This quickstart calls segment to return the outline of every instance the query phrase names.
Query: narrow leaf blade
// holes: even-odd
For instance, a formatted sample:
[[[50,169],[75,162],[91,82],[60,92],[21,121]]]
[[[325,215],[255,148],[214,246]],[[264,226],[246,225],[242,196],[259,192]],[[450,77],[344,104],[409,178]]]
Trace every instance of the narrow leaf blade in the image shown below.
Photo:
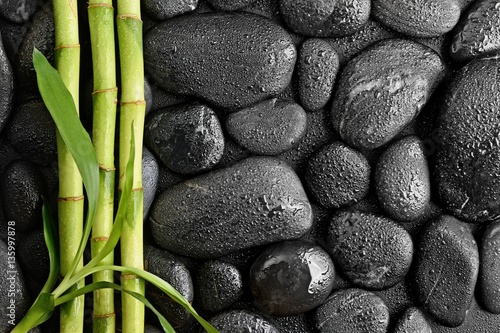
[[[46,293],[51,292],[57,281],[59,276],[60,263],[59,258],[59,250],[57,234],[57,225],[49,208],[49,204],[45,198],[43,198],[42,215],[43,221],[44,237],[45,241],[49,254],[49,260],[50,266],[48,279],[43,287],[41,292],[45,292]]]

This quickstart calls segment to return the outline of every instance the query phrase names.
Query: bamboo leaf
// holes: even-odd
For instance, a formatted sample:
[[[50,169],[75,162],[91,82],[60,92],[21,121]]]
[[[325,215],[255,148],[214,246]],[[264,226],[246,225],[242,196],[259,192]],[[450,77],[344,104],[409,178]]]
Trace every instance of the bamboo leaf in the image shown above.
[[[68,276],[72,275],[82,255],[89,236],[91,231],[92,225],[96,210],[99,192],[99,168],[94,148],[89,135],[86,131],[81,123],[77,113],[74,101],[56,69],[52,67],[43,54],[34,47],[33,54],[33,62],[37,77],[38,87],[43,100],[53,119],[61,136],[77,165],[83,181],[84,186],[86,190],[88,203],[88,211],[85,224],[83,237]]]
[[[54,298],[52,294],[43,292],[38,295],[38,296],[34,303],[18,324],[14,328],[11,333],[27,332],[33,328],[43,323],[49,319],[53,313],[54,309]]]
[[[60,297],[56,300],[56,305],[62,304],[75,298],[98,289],[111,288],[129,294],[135,298],[140,301],[147,307],[153,311],[157,316],[163,328],[166,333],[175,333],[175,331],[168,321],[166,319],[144,296],[140,294],[126,289],[117,284],[105,281],[99,281],[85,286],[70,293],[64,295]]]
[[[57,226],[52,214],[50,210],[50,207],[45,197],[43,197],[42,215],[43,221],[44,237],[45,241],[49,254],[49,260],[50,266],[48,279],[40,292],[50,293],[55,285],[58,279],[59,275],[59,248],[57,239]]]
[[[157,276],[149,272],[132,267],[112,265],[103,265],[94,267],[88,270],[86,276],[102,270],[112,270],[135,274],[146,281],[152,284],[161,290],[173,300],[189,311],[208,333],[220,333],[211,324],[201,317],[186,299],[173,287],[169,283]]]

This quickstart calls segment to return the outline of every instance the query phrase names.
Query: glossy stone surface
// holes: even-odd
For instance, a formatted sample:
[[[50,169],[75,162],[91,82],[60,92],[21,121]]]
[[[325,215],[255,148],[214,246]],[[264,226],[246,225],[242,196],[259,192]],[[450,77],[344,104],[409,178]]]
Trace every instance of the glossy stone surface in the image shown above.
[[[255,261],[250,270],[250,287],[257,307],[266,313],[278,316],[290,316],[306,312],[313,309],[322,303],[332,291],[335,274],[334,264],[328,253],[319,246],[299,241],[288,241],[269,246]]]

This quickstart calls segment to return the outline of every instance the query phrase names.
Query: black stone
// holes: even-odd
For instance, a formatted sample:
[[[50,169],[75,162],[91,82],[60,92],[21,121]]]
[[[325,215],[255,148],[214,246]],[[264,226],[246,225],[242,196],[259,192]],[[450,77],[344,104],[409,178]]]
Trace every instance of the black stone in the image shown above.
[[[317,245],[299,241],[288,241],[269,246],[255,261],[250,270],[250,287],[255,300],[255,305],[265,313],[277,316],[289,316],[307,312],[321,304],[328,296],[332,290],[335,277],[335,269],[332,260],[326,251]]]
[[[317,201],[324,206],[328,208],[337,208],[354,204],[363,198],[368,192],[370,184],[370,173],[371,169],[367,160],[361,153],[339,141],[335,141],[322,147],[310,158],[306,168],[304,178],[309,190]]]
[[[438,322],[445,326],[454,327],[460,326],[464,321],[473,297],[479,269],[479,255],[477,245],[466,223],[462,222],[451,216],[444,215],[439,218],[431,221],[423,230],[416,255],[415,272],[412,276],[416,284],[417,290],[417,299],[420,306]]]
[[[380,158],[375,169],[375,187],[379,201],[384,210],[390,217],[399,221],[410,221],[415,220],[423,216],[429,204],[431,192],[431,185],[429,171],[426,159],[423,145],[419,138],[415,136],[408,136],[394,143],[386,149]]]
[[[196,276],[195,294],[202,308],[208,311],[216,313],[228,308],[242,296],[243,292],[243,284],[241,272],[232,264],[218,260],[210,260],[201,265]]]
[[[210,319],[210,323],[221,333],[249,332],[250,333],[280,333],[276,325],[261,315],[247,310],[230,310],[218,314]]]
[[[142,4],[146,12],[152,17],[158,20],[165,20],[172,17],[190,12],[197,8],[198,0],[143,0]]]
[[[416,307],[409,307],[398,320],[394,329],[394,333],[433,333],[432,329],[424,314],[421,310]]]
[[[500,231],[500,220],[491,223],[483,234],[481,246],[481,256],[479,282],[481,298],[485,308],[489,311],[496,314],[500,314]]]
[[[325,302],[316,309],[315,315],[316,329],[321,333],[329,333],[333,332],[338,333],[386,333],[389,322],[389,312],[387,307],[381,298],[370,292],[354,288],[338,290],[330,296]]]
[[[413,257],[413,242],[407,231],[397,223],[385,217],[368,213],[344,211],[333,214],[329,225],[327,242],[329,251],[337,266],[351,282],[359,286],[372,289],[384,289],[392,286],[403,280],[409,270]]]
[[[290,167],[280,160],[269,157],[252,157],[237,163],[230,167],[199,176],[171,187],[157,197],[150,211],[150,224],[155,242],[169,251],[190,256],[207,258],[220,256],[237,250],[278,241],[298,238],[308,231],[312,223],[312,214],[311,207],[298,177]]]
[[[147,146],[162,162],[166,166],[173,171],[182,174],[194,174],[212,169],[221,159],[224,149],[224,138],[220,122],[212,109],[202,104],[192,103],[163,108],[154,112],[147,117],[144,133],[145,142]]]
[[[360,149],[371,149],[379,147],[390,141],[410,123],[419,113],[428,100],[438,84],[444,76],[444,64],[436,52],[422,44],[402,39],[388,39],[376,43],[365,49],[344,67],[338,80],[338,87],[334,95],[331,111],[334,128],[346,143]]]
[[[199,97],[222,109],[235,110],[276,95],[283,91],[290,82],[296,59],[296,49],[289,34],[280,26],[261,16],[246,13],[228,12],[220,12],[195,15],[182,15],[163,22],[149,30],[144,37],[145,68],[151,77],[166,90],[175,93]]]
[[[294,102],[288,101],[279,101],[274,98],[230,114],[227,118],[225,125],[228,133],[237,143],[251,152],[260,155],[276,155],[291,149],[298,144],[305,134],[307,126],[307,117],[305,112],[302,107]]]

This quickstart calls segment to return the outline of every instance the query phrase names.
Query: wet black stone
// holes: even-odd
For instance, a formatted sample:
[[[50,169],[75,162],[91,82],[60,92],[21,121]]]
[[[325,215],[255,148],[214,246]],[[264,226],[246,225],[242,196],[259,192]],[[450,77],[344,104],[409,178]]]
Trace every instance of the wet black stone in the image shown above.
[[[30,296],[34,299],[38,296],[49,275],[50,265],[49,253],[45,241],[43,230],[36,230],[27,234],[19,241],[17,251],[17,256],[20,265],[23,271]]]
[[[17,323],[22,317],[28,309],[31,304],[25,284],[23,273],[15,257],[16,247],[15,241],[9,244],[0,239],[0,309],[0,332],[5,333],[10,332],[13,327],[13,323]]]
[[[500,140],[498,122],[500,115],[500,91],[498,87],[498,72],[499,68],[498,59],[491,59],[473,60],[454,74],[448,87],[441,107],[436,129],[438,146],[436,158],[436,182],[441,205],[460,219],[470,222],[480,222],[495,219],[500,213],[500,166],[498,162],[500,158]]]
[[[431,333],[433,332],[431,327],[422,311],[415,307],[409,307],[398,320],[393,333]]]
[[[301,104],[306,111],[315,111],[325,106],[331,97],[336,76],[339,69],[339,58],[335,50],[328,42],[323,39],[307,39],[301,46],[299,50],[298,65],[298,75],[299,93]]]
[[[217,257],[237,250],[278,241],[298,238],[307,232],[311,226],[312,220],[311,207],[298,177],[290,167],[280,160],[269,157],[251,157],[226,168],[193,178],[171,187],[156,198],[150,211],[150,226],[156,243],[170,251],[196,257]]]
[[[288,101],[279,101],[274,98],[230,114],[227,118],[225,125],[228,135],[232,137],[237,143],[251,152],[260,155],[276,155],[291,149],[302,139],[305,134],[307,126],[307,117],[305,112],[302,107],[294,102]]]
[[[473,5],[469,7],[460,20],[454,31],[452,43],[450,49],[451,57],[458,62],[465,62],[473,59],[490,55],[500,54],[500,4],[495,0],[482,0],[475,1]]]
[[[244,107],[278,94],[285,89],[291,79],[296,59],[296,49],[289,34],[280,26],[261,16],[246,13],[228,12],[219,12],[194,15],[184,15],[165,21],[149,30],[144,37],[145,68],[151,77],[166,90],[175,93],[199,97],[222,109],[233,110]]]
[[[237,332],[260,333],[280,333],[276,325],[261,315],[247,310],[228,310],[230,311],[223,312],[210,319],[210,323],[221,333],[233,333]]]
[[[383,24],[394,30],[406,35],[416,37],[435,37],[446,33],[452,30],[457,23],[461,13],[457,0],[425,1],[417,2],[410,0],[372,0],[372,15]]]
[[[339,270],[355,285],[371,289],[384,289],[392,286],[403,280],[409,270],[413,257],[413,242],[407,231],[394,221],[382,216],[366,213],[345,211],[341,211],[334,214],[330,221],[327,240],[328,248]]]
[[[481,245],[481,256],[479,280],[480,291],[482,304],[489,311],[496,314],[500,314],[500,231],[500,220],[491,223],[483,234]]]
[[[0,181],[0,195],[3,212],[6,218],[10,221],[14,221],[16,225],[16,230],[24,232],[30,231],[40,226],[42,221],[42,196],[44,193],[44,185],[43,180],[36,166],[29,162],[24,160],[15,160],[6,167]]]
[[[464,322],[467,310],[471,304],[478,275],[479,265],[479,255],[477,245],[466,223],[462,222],[451,216],[444,215],[439,218],[428,223],[422,233],[416,257],[415,272],[412,276],[417,286],[417,299],[420,306],[438,322],[445,326],[456,327]]]
[[[159,174],[159,167],[157,162],[154,156],[148,149],[144,147],[143,149],[142,164],[142,183],[144,192],[143,193],[143,213],[144,219],[146,219],[151,205],[155,197],[157,189]]]
[[[332,332],[339,333],[386,333],[389,321],[389,312],[387,307],[381,298],[370,292],[354,288],[340,290],[334,293],[321,305],[316,309],[315,316],[316,328],[321,333],[328,333]]]
[[[13,107],[14,83],[14,77],[12,68],[5,49],[3,45],[3,42],[0,37],[0,133],[4,127],[11,112]]]
[[[368,193],[370,182],[370,174],[371,168],[366,158],[359,152],[338,141],[322,146],[310,159],[306,168],[304,177],[307,187],[317,201],[324,206],[328,208],[336,208],[351,205],[360,200]]]
[[[43,0],[3,0],[0,4],[0,15],[9,20],[16,23],[22,23],[27,22],[30,18],[43,3]]]
[[[146,12],[152,17],[159,20],[165,20],[172,17],[190,12],[194,10],[198,4],[198,0],[144,0],[142,3]]]
[[[144,249],[144,269],[149,272],[161,278],[166,281],[180,293],[188,302],[193,302],[194,296],[194,292],[193,283],[190,272],[180,258],[172,254],[152,246],[146,245]],[[170,299],[163,291],[152,285],[148,284],[146,288],[146,296],[151,303],[156,307],[159,312],[163,314],[170,324],[176,327],[181,327],[187,325],[193,318],[187,310],[179,304]]]
[[[207,0],[213,7],[219,10],[229,11],[238,10],[248,6],[257,1],[255,0]]]
[[[390,141],[415,118],[429,99],[436,86],[444,76],[444,65],[438,54],[431,49],[421,44],[403,39],[388,39],[376,43],[365,49],[344,67],[338,81],[338,88],[334,96],[331,110],[332,114],[333,126],[345,142],[360,149],[371,149],[379,147]]]
[[[306,36],[327,37],[335,37],[346,36],[354,33],[360,29],[366,22],[369,18],[371,5],[369,0],[316,0],[312,1],[300,0],[279,0],[281,14],[288,27],[298,33]]]
[[[49,62],[53,63],[54,56],[55,34],[52,1],[48,1],[32,16],[32,22],[27,31],[12,63],[15,75],[17,88],[28,89],[35,92],[39,90],[37,90],[36,74],[34,69],[32,60],[33,48],[36,47],[40,52],[46,56]]]
[[[375,186],[379,201],[385,211],[390,217],[399,221],[411,221],[422,217],[426,210],[429,204],[431,192],[430,176],[423,145],[419,138],[415,136],[408,136],[392,144],[382,155],[379,160],[375,169]]]
[[[182,174],[194,174],[212,169],[221,159],[224,148],[224,138],[219,120],[212,109],[202,104],[193,103],[163,108],[154,112],[147,117],[144,133],[145,142],[147,146],[162,162],[166,166],[173,171]]]
[[[47,165],[56,162],[57,158],[57,152],[56,129],[55,124],[49,112],[44,105],[42,101],[29,101],[16,107],[13,111],[5,131],[6,137],[17,152],[26,159],[38,164]]]
[[[242,296],[243,292],[243,284],[241,272],[232,264],[218,260],[211,260],[204,263],[199,269],[196,277],[195,294],[203,309],[212,312],[219,312],[228,308]]]
[[[265,250],[255,261],[250,270],[250,286],[257,307],[267,314],[279,316],[289,316],[307,312],[321,304],[328,296],[332,290],[335,273],[334,265],[328,253],[319,246],[299,241],[289,241],[272,245]]]

